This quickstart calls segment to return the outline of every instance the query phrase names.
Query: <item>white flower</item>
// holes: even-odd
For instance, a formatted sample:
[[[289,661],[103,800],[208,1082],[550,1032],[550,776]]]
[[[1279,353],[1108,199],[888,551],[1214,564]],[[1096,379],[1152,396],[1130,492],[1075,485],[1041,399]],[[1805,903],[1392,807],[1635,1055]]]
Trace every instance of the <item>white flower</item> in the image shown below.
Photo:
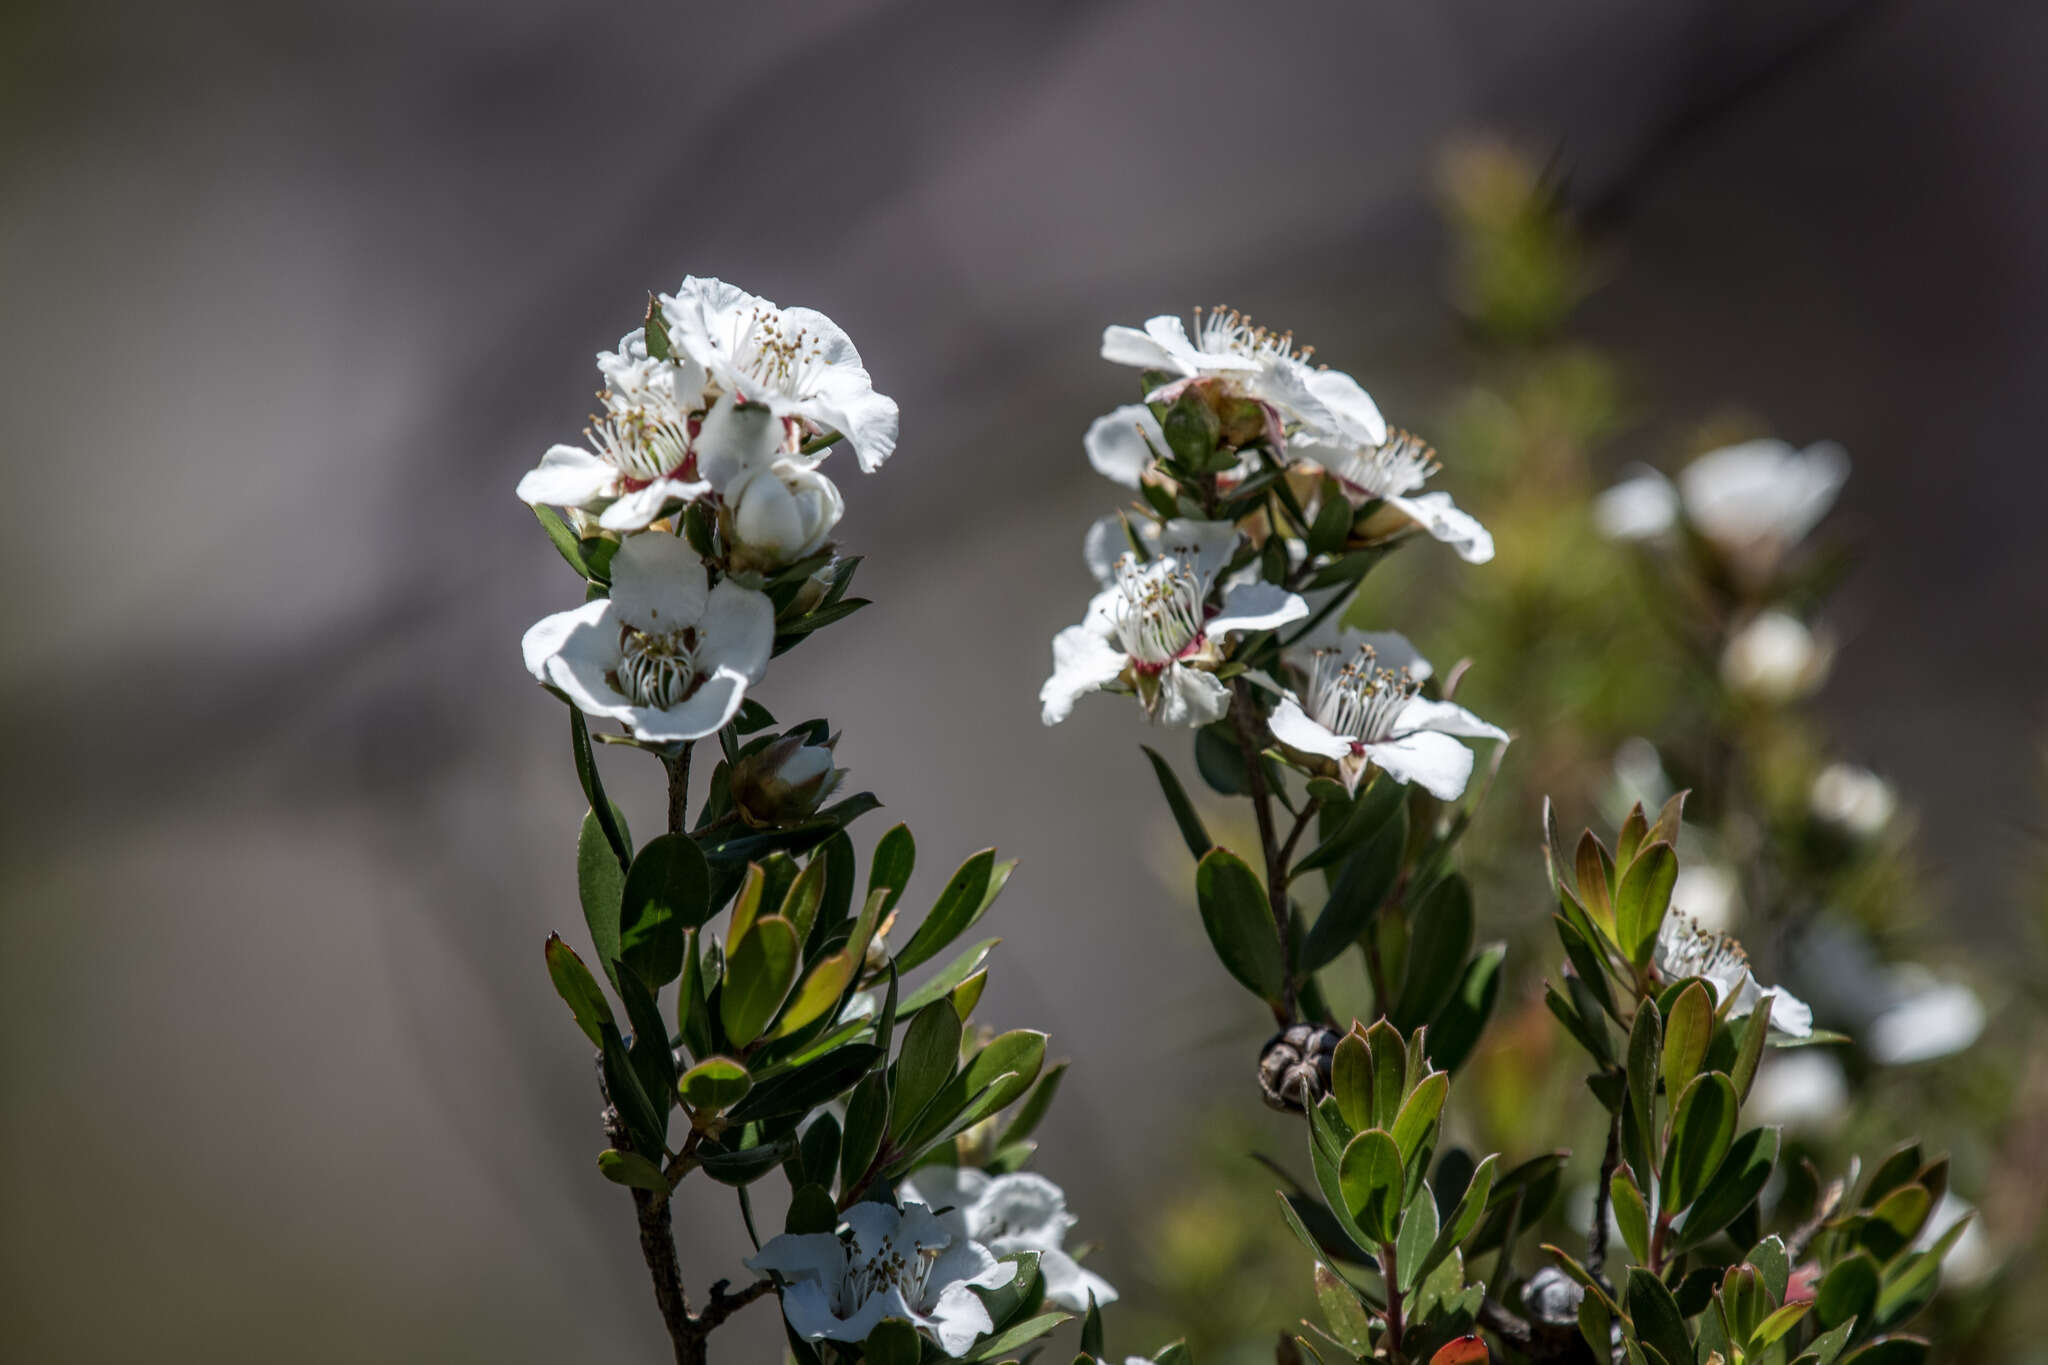
[[[1100,354],[1110,361],[1179,377],[1147,395],[1148,401],[1172,401],[1190,381],[1217,380],[1227,391],[1263,405],[1268,415],[1268,441],[1278,453],[1287,428],[1298,425],[1315,428],[1331,439],[1373,446],[1386,440],[1386,424],[1372,399],[1354,379],[1339,371],[1311,368],[1306,362],[1313,348],[1295,349],[1291,333],[1276,335],[1234,310],[1195,311],[1193,337],[1178,316],[1162,315],[1148,319],[1142,330],[1116,325],[1105,329]]]
[[[1146,561],[1126,552],[1115,562],[1113,581],[1091,601],[1084,623],[1062,630],[1053,642],[1054,670],[1040,692],[1045,725],[1064,721],[1080,696],[1121,683],[1138,693],[1149,718],[1158,723],[1197,726],[1220,720],[1228,711],[1230,691],[1208,668],[1221,661],[1228,633],[1271,629],[1307,615],[1304,599],[1274,584],[1259,582],[1225,585],[1219,608],[1209,608],[1209,596],[1238,541],[1239,531],[1233,523],[1174,520],[1163,531],[1164,552]]]
[[[664,514],[671,504],[690,501],[709,490],[695,472],[692,413],[701,408],[705,371],[693,362],[656,359],[647,354],[643,332],[639,328],[622,338],[617,352],[600,353],[597,360],[607,386],[599,395],[604,411],[593,416],[585,433],[589,449],[557,444],[544,453],[540,465],[521,478],[516,494],[535,506],[557,506],[597,515],[598,525],[611,531],[640,531]]]
[[[1695,976],[1707,980],[1717,996],[1717,1006],[1730,1018],[1746,1017],[1767,997],[1772,998],[1771,1029],[1800,1039],[1812,1035],[1811,1008],[1781,987],[1761,987],[1754,977],[1741,944],[1731,937],[1703,929],[1690,916],[1674,908],[1666,914],[1654,951],[1654,966],[1667,982]]]
[[[805,308],[783,308],[717,279],[689,277],[671,294],[658,299],[673,347],[703,367],[717,389],[746,403],[764,405],[775,417],[803,421],[816,433],[834,430],[848,441],[863,472],[873,472],[891,455],[897,441],[898,411],[895,401],[877,393],[850,337],[824,314]]]
[[[925,1167],[898,1188],[902,1196],[942,1210],[941,1222],[957,1235],[981,1244],[997,1257],[1028,1251],[1037,1253],[1048,1301],[1075,1312],[1086,1312],[1091,1296],[1098,1306],[1116,1301],[1118,1292],[1103,1279],[1082,1267],[1064,1248],[1065,1235],[1075,1222],[1059,1187],[1041,1175],[1024,1172],[993,1176],[973,1167]]]
[[[1772,1053],[1761,1064],[1744,1107],[1746,1117],[1765,1125],[1782,1125],[1796,1131],[1826,1133],[1837,1129],[1845,1119],[1850,1096],[1847,1080],[1840,1062],[1824,1048],[1806,1048]]]
[[[1752,617],[1729,639],[1720,661],[1723,680],[1736,692],[1772,703],[1787,703],[1811,692],[1825,676],[1832,653],[1819,643],[1801,620],[1785,612],[1771,608]]]
[[[1734,872],[1724,865],[1694,860],[1680,868],[1673,885],[1671,904],[1688,914],[1701,929],[1710,933],[1725,933],[1733,927],[1740,910],[1739,886]]]
[[[1507,733],[1451,702],[1431,700],[1418,695],[1430,667],[1401,635],[1346,631],[1339,634],[1343,647],[1313,649],[1304,697],[1285,690],[1268,723],[1276,740],[1298,752],[1333,761],[1348,790],[1356,791],[1368,771],[1376,767],[1400,783],[1417,783],[1441,800],[1454,800],[1464,792],[1474,764],[1472,751],[1453,736],[1508,741]]]
[[[747,687],[762,677],[774,639],[774,610],[767,597],[728,578],[709,588],[705,569],[685,541],[665,533],[630,536],[613,557],[611,596],[543,619],[525,634],[522,651],[529,672],[587,714],[620,720],[642,741],[660,744],[696,739],[716,732],[739,710]]]
[[[782,1284],[781,1299],[786,1322],[797,1337],[861,1343],[885,1317],[902,1317],[931,1334],[949,1356],[960,1356],[994,1324],[974,1288],[1000,1288],[1015,1276],[1015,1263],[1000,1263],[987,1249],[946,1229],[925,1205],[910,1202],[900,1210],[888,1203],[871,1202],[853,1205],[844,1215],[845,1234],[782,1234],[771,1239],[744,1265],[758,1273],[773,1273]]]
[[[1870,1022],[1863,1040],[1872,1056],[1883,1065],[1901,1066],[1935,1059],[1962,1051],[1976,1041],[1986,1024],[1986,1010],[1976,993],[1964,983],[1942,980],[1918,965],[1906,964],[1891,969],[1885,976],[1892,1001]]]
[[[1836,762],[1828,765],[1814,778],[1809,795],[1809,808],[1816,818],[1858,839],[1872,839],[1882,832],[1897,810],[1897,797],[1892,785],[1870,770],[1848,763]]]
[[[1718,551],[1744,580],[1753,586],[1768,581],[1788,553],[1830,509],[1849,473],[1849,459],[1839,446],[1824,441],[1800,451],[1780,440],[1765,438],[1719,449],[1696,458],[1680,473],[1676,491],[1655,471],[1642,471],[1608,490],[1595,504],[1595,525],[1610,538],[1632,540],[1651,539],[1668,531],[1681,507],[1688,523]]]
[[[1289,451],[1315,461],[1338,480],[1348,500],[1357,508],[1377,500],[1396,523],[1389,532],[1396,535],[1412,526],[1451,546],[1468,563],[1485,563],[1495,555],[1491,534],[1474,518],[1456,507],[1447,492],[1417,492],[1440,467],[1431,449],[1414,436],[1398,430],[1371,446],[1332,440],[1310,430],[1295,437]]]

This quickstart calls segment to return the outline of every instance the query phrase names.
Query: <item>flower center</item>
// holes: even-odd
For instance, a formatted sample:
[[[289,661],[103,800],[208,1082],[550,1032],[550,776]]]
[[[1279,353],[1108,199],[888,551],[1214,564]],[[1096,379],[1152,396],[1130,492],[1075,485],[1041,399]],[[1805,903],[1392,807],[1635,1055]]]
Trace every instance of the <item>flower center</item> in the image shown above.
[[[674,707],[690,695],[700,678],[694,653],[700,641],[695,627],[683,627],[663,633],[652,633],[626,627],[621,632],[621,658],[614,672],[614,686],[635,705],[663,711]]]
[[[1405,667],[1398,672],[1377,667],[1376,654],[1369,645],[1361,645],[1356,655],[1347,660],[1336,650],[1319,650],[1315,652],[1309,691],[1309,710],[1314,719],[1331,733],[1349,737],[1356,747],[1390,738],[1402,707],[1419,692],[1420,684]]]
[[[848,1247],[848,1268],[833,1310],[840,1317],[850,1316],[870,1298],[893,1287],[900,1290],[905,1300],[914,1307],[922,1308],[930,1273],[938,1258],[940,1247],[915,1246],[915,1259],[906,1255],[891,1242],[887,1242],[875,1253],[863,1253],[857,1236]]]
[[[810,395],[826,365],[823,342],[800,329],[786,331],[780,314],[757,309],[736,327],[730,355],[735,368],[759,389],[770,389],[785,396],[800,399]]]
[[[1673,979],[1689,977],[1710,977],[1747,971],[1749,965],[1745,950],[1735,938],[1707,930],[1682,912],[1673,909],[1670,913],[1674,928],[1666,934],[1659,953],[1665,973]]]
[[[1206,586],[1200,574],[1181,556],[1192,557],[1192,551],[1182,550],[1142,564],[1128,552],[1118,560],[1115,570],[1120,599],[1113,611],[1113,624],[1122,647],[1142,671],[1157,671],[1201,646]]]
[[[1295,348],[1291,332],[1277,334],[1253,323],[1250,317],[1236,310],[1219,305],[1206,313],[1199,307],[1194,310],[1194,332],[1198,348],[1208,354],[1236,354],[1259,360],[1294,360],[1306,362],[1316,349],[1311,346]]]
[[[585,434],[594,452],[621,472],[626,481],[643,485],[680,470],[691,458],[689,425],[681,415],[657,405],[613,405],[606,416],[593,416]]]
[[[1352,489],[1370,498],[1380,498],[1405,494],[1420,487],[1441,468],[1433,450],[1407,431],[1390,431],[1387,441],[1374,449],[1351,451],[1334,472],[1341,481]]]

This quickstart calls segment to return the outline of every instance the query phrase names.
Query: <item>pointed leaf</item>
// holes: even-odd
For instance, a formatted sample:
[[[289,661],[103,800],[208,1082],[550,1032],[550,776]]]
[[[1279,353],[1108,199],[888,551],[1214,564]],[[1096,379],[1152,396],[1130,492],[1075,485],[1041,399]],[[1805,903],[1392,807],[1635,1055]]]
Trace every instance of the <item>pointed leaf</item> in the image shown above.
[[[1153,768],[1170,810],[1191,855],[1199,861],[1215,846],[1171,767],[1156,751],[1146,746],[1140,746]]]
[[[550,978],[558,994],[568,1006],[576,1023],[593,1045],[602,1047],[601,1026],[613,1023],[613,1016],[603,992],[580,959],[558,935],[550,934],[545,945],[545,957]]]
[[[1280,999],[1286,974],[1272,912],[1260,881],[1242,859],[1222,848],[1213,848],[1201,860],[1197,869],[1197,892],[1202,921],[1222,966],[1238,981],[1262,998],[1271,1001]]]
[[[932,910],[903,949],[895,955],[898,970],[907,972],[933,957],[950,944],[977,919],[986,902],[986,895],[995,867],[995,850],[985,849],[971,856],[953,875]]]

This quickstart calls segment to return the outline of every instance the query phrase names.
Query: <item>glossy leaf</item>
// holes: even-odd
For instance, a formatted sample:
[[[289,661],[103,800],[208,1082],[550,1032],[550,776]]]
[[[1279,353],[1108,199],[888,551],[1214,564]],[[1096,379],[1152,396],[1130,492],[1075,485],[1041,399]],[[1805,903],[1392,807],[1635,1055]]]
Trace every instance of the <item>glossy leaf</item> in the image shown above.
[[[676,1087],[682,1100],[698,1117],[719,1113],[738,1103],[752,1089],[752,1078],[741,1063],[728,1057],[711,1057],[693,1066],[680,1077]]]
[[[696,842],[685,834],[663,834],[649,841],[635,857],[622,888],[620,927],[621,959],[656,990],[677,978],[681,972],[684,930],[698,928],[710,917],[710,871]]]
[[[600,988],[581,960],[557,934],[550,934],[545,944],[545,957],[550,978],[558,994],[568,1006],[577,1025],[594,1046],[602,1046],[601,1027],[614,1022],[609,1004]]]
[[[1199,861],[1214,845],[1179,780],[1166,760],[1150,747],[1140,746],[1151,764],[1176,824],[1191,855]]]
[[[1339,1163],[1339,1178],[1347,1211],[1366,1235],[1379,1243],[1391,1243],[1396,1236],[1406,1178],[1399,1150],[1391,1134],[1379,1129],[1370,1129],[1356,1135],[1346,1147]]]
[[[1470,890],[1462,877],[1452,876],[1437,884],[1414,911],[1412,934],[1403,977],[1390,1019],[1399,1028],[1411,1030],[1432,1020],[1456,989],[1473,940],[1474,920]]]
[[[612,963],[620,958],[620,923],[621,899],[626,874],[594,814],[586,811],[579,833],[577,848],[577,874],[579,898],[596,956],[610,977],[613,972]]]
[[[729,957],[720,1005],[720,1019],[726,1036],[734,1047],[746,1048],[767,1028],[792,988],[799,965],[800,941],[793,925],[778,916],[763,916],[757,920]]]
[[[1663,1206],[1668,1212],[1687,1208],[1705,1189],[1732,1145],[1737,1117],[1737,1102],[1731,1082],[1722,1073],[1706,1073],[1695,1078],[1685,1089],[1673,1111],[1672,1134],[1666,1155]]]
[[[1661,1063],[1661,1072],[1666,1093],[1673,1096],[1679,1095],[1700,1071],[1712,1039],[1715,1023],[1712,997],[1703,983],[1694,980],[1684,988],[1665,1016]]]
[[[1272,914],[1261,881],[1243,861],[1230,851],[1215,847],[1202,858],[1197,869],[1197,894],[1202,921],[1221,963],[1234,978],[1264,1000],[1279,1000],[1284,986],[1284,964]]]
[[[1678,868],[1677,857],[1669,844],[1659,843],[1647,845],[1622,874],[1615,897],[1616,938],[1625,955],[1639,966],[1648,960],[1667,911]]]
[[[943,950],[973,923],[986,905],[986,896],[995,867],[995,850],[985,849],[973,855],[956,871],[945,887],[933,909],[895,958],[899,971],[908,972]]]

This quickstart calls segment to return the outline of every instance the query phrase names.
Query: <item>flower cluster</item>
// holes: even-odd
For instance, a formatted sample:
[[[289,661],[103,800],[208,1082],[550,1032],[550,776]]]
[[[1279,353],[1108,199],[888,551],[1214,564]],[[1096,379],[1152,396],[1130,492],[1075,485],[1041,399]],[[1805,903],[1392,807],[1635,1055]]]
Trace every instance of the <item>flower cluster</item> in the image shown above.
[[[736,716],[749,686],[759,682],[790,604],[807,605],[800,590],[775,601],[778,575],[823,594],[830,578],[828,542],[843,512],[842,495],[818,466],[842,439],[865,472],[879,468],[895,448],[898,420],[895,402],[877,392],[850,338],[826,316],[808,308],[783,308],[718,280],[692,277],[651,304],[645,324],[596,359],[604,384],[582,446],[554,445],[520,481],[517,495],[540,513],[567,557],[609,595],[542,621],[527,633],[523,650],[528,671],[590,716],[620,721],[638,743],[665,747],[712,735]]]

